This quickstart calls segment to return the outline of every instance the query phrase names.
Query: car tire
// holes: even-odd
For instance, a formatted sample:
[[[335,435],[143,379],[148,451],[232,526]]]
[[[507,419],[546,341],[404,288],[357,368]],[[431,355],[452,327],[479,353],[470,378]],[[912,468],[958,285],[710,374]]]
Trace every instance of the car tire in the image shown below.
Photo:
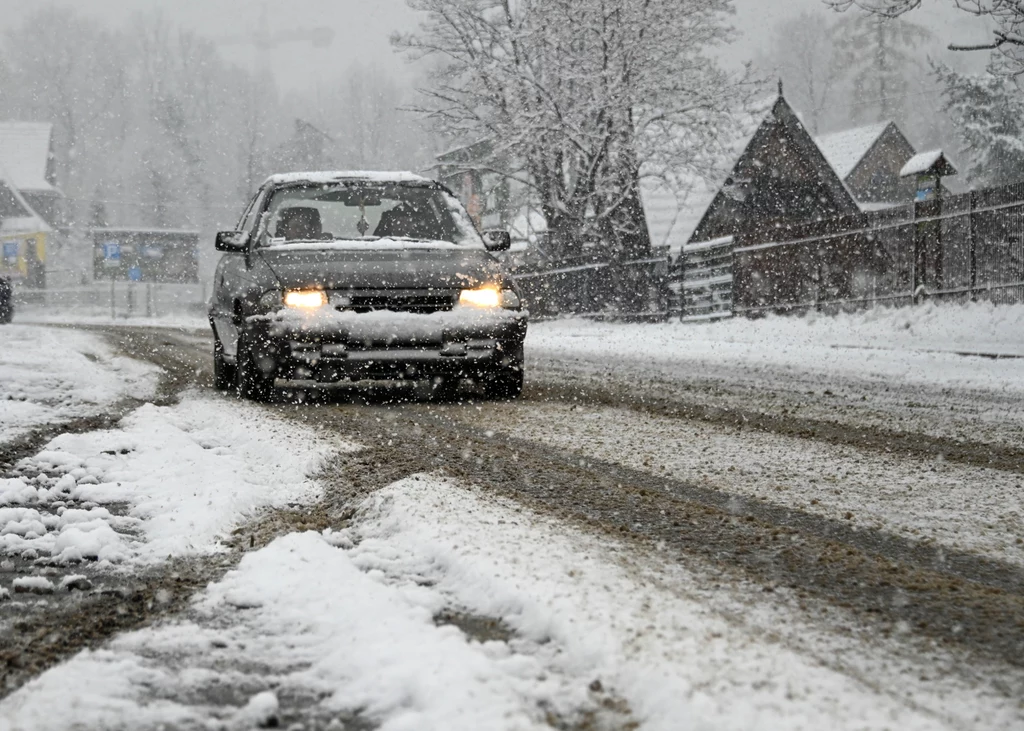
[[[260,366],[259,359],[258,345],[256,341],[256,334],[247,330],[240,332],[236,358],[236,375],[237,393],[241,398],[260,402],[266,402],[272,400],[276,394],[275,381],[276,366],[268,372]]]
[[[227,363],[224,358],[223,346],[218,337],[214,343],[213,357],[214,363],[214,389],[221,391],[228,391],[234,388],[236,384],[236,368],[234,364]]]
[[[516,363],[506,366],[486,377],[484,381],[484,390],[487,397],[493,400],[516,400],[521,394],[524,382],[524,370],[521,363]]]

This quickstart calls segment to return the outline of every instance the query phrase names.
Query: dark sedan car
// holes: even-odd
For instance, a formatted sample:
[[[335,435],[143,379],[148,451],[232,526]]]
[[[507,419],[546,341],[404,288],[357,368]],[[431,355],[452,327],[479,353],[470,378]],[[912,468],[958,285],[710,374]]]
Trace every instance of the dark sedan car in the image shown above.
[[[272,176],[257,192],[234,231],[218,233],[216,247],[225,253],[217,267],[209,315],[213,330],[216,385],[221,389],[236,388],[241,396],[262,401],[283,386],[306,388],[363,380],[427,380],[447,391],[467,377],[479,383],[490,398],[516,398],[523,385],[523,344],[528,320],[515,287],[490,252],[509,248],[509,233],[493,230],[480,235],[457,199],[439,183],[406,173],[301,173]]]
[[[14,308],[13,299],[13,288],[10,279],[0,274],[0,323],[8,323],[12,321]]]

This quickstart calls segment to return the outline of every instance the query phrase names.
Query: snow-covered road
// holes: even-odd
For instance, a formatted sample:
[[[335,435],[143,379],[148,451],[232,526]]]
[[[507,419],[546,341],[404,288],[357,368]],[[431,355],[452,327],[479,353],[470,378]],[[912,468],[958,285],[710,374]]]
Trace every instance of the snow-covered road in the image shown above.
[[[160,363],[183,391],[177,404],[142,406],[103,430],[48,437],[0,478],[0,591],[0,648],[0,661],[10,695],[0,701],[0,730],[65,728],[72,717],[84,728],[249,728],[271,722],[308,728],[468,729],[569,728],[1023,728],[1024,576],[1024,359],[964,357],[960,352],[1014,355],[1024,309],[976,307],[867,314],[835,321],[766,320],[699,327],[544,322],[530,334],[527,397],[519,403],[394,403],[389,396],[345,395],[319,405],[256,406],[209,392],[208,345],[199,336],[143,329],[111,332],[108,357],[90,361],[110,373],[125,352]],[[92,640],[44,656],[25,636],[52,638],[70,622],[84,621]],[[143,597],[137,618],[103,629],[80,616],[117,617],[121,595]],[[55,594],[14,593],[15,583],[50,582]],[[82,574],[94,585],[72,593],[58,586]],[[87,533],[108,539],[84,554]]]
[[[387,730],[580,728],[715,729],[1007,728],[1018,720],[1013,704],[954,683],[923,684],[914,668],[879,644],[870,652],[801,624],[782,605],[753,604],[739,591],[702,592],[706,580],[681,567],[638,555],[619,542],[593,537],[476,488],[416,475],[382,489],[362,503],[353,526],[340,531],[290,534],[245,557],[237,568],[196,598],[188,617],[121,636],[100,650],[84,652],[24,687],[0,704],[0,711],[15,728],[60,729],[76,722],[87,728],[248,727],[276,716],[278,723],[304,722],[320,727],[349,722]]]

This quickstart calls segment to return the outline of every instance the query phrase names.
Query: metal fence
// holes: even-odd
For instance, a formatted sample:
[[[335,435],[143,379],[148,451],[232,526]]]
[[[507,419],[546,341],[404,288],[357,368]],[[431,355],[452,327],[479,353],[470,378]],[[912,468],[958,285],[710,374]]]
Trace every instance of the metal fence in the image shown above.
[[[52,314],[68,313],[87,317],[116,318],[186,316],[205,316],[209,291],[204,283],[186,284],[119,282],[104,282],[74,287],[47,289],[35,289],[15,287],[15,306],[18,310]]]
[[[767,312],[854,310],[880,304],[907,304],[929,299],[959,301],[986,300],[998,303],[1024,303],[1024,184],[1015,184],[884,210],[737,236],[732,246],[732,308],[736,314],[754,315]],[[684,305],[684,317],[701,312],[704,305],[697,300]]]

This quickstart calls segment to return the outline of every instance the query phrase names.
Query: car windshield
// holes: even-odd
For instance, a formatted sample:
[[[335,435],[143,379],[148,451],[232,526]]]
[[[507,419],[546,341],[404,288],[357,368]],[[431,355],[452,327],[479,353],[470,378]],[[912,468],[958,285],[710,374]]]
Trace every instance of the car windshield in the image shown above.
[[[382,239],[392,239],[451,243],[460,246],[482,246],[482,241],[459,202],[443,190],[428,187],[391,184],[356,184],[333,183],[292,186],[275,191],[268,207],[266,233],[263,239],[266,245],[286,245],[290,243],[317,241],[376,241]]]

